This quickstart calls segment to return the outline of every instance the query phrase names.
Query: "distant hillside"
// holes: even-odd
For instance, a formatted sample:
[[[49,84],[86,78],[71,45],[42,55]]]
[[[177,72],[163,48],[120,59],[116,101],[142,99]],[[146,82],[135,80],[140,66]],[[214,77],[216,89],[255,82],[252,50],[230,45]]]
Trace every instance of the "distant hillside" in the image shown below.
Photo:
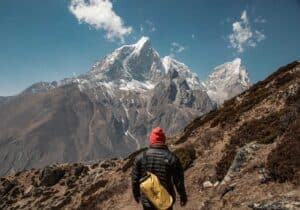
[[[121,158],[146,145],[148,136],[152,128],[159,126],[163,128],[168,135],[174,135],[179,132],[193,119],[215,109],[216,103],[221,104],[225,100],[249,88],[250,84],[247,72],[240,59],[236,59],[219,66],[213,71],[207,83],[201,82],[196,74],[186,65],[168,56],[161,58],[148,37],[142,37],[137,43],[130,45],[123,45],[94,64],[90,70],[85,74],[55,82],[40,82],[32,85],[26,89],[22,93],[12,97],[0,97],[0,176],[8,175],[17,171],[32,168],[41,168],[54,163],[72,163],[80,161],[89,161],[117,157]]]
[[[199,209],[203,210],[212,209],[253,209],[257,210],[290,209],[300,209],[300,84],[300,62],[294,62],[281,68],[266,79],[254,85],[247,91],[228,101],[219,109],[196,119],[186,127],[181,134],[168,139],[170,148],[178,155],[185,168],[185,175],[186,185],[189,201],[185,209]],[[114,159],[87,164],[72,164],[54,165],[41,169],[33,169],[0,179],[0,209],[118,209],[129,210],[141,208],[134,201],[131,194],[130,177],[130,167],[135,157],[141,150],[131,154],[127,159]],[[181,209],[177,203],[175,209]]]

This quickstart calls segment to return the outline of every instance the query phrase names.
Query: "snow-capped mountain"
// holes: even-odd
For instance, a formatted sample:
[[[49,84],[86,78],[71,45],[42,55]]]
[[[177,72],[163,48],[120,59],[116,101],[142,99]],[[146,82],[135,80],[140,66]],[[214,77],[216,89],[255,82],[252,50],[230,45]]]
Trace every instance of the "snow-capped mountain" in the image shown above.
[[[170,57],[161,58],[151,44],[150,38],[142,37],[137,43],[120,47],[96,63],[88,73],[75,77],[52,83],[41,82],[33,85],[20,94],[0,103],[0,166],[0,175],[16,170],[33,167],[41,167],[56,162],[70,162],[91,160],[125,155],[148,144],[148,135],[152,128],[158,126],[162,127],[169,136],[179,132],[194,118],[210,111],[216,107],[209,97],[212,88],[217,89],[222,81],[219,77],[228,82],[224,86],[222,94],[222,100],[240,90],[234,85],[240,83],[241,78],[232,73],[219,73],[224,68],[218,67],[208,81],[204,87],[196,74],[184,64]],[[235,71],[238,65],[234,64],[224,64],[227,72]]]
[[[45,92],[55,88],[58,86],[58,83],[55,81],[50,83],[46,82],[39,82],[32,85],[23,91],[22,94],[26,94],[30,93],[29,94],[41,92]]]
[[[125,45],[117,49],[93,65],[90,71],[86,74],[71,78],[67,78],[61,81],[52,83],[42,82],[37,83],[26,89],[25,93],[32,92],[30,93],[43,92],[61,86],[71,84],[77,84],[80,90],[89,90],[101,87],[108,89],[110,93],[114,90],[141,91],[144,92],[152,89],[171,71],[177,71],[180,77],[185,79],[190,89],[195,90],[205,90],[211,99],[219,105],[224,101],[242,92],[250,87],[251,83],[246,69],[241,63],[241,59],[237,58],[230,62],[225,63],[216,67],[209,76],[206,81],[201,82],[196,73],[191,70],[188,66],[170,56],[160,57],[157,51],[152,46],[149,37],[142,37],[137,43],[130,45]]]
[[[251,85],[249,77],[245,67],[241,63],[241,58],[237,58],[232,61],[225,63],[216,67],[204,83],[209,97],[219,105],[223,103],[225,100],[229,99],[238,94],[248,89]]]
[[[192,72],[185,64],[180,62],[169,56],[167,56],[162,59],[162,61],[163,65],[167,73],[168,72],[172,70],[173,70],[177,71],[180,76],[181,77],[185,78],[188,84],[191,89],[203,89],[203,86],[202,86],[196,73]]]
[[[87,88],[89,89],[100,85],[117,87],[126,90],[124,89],[134,90],[135,88],[140,89],[153,89],[155,84],[165,75],[165,71],[158,53],[152,48],[151,43],[148,37],[142,37],[137,43],[130,45],[125,45],[117,49],[112,53],[103,58],[102,60],[93,65],[91,71],[87,74],[71,80],[71,81],[79,84],[81,89]],[[70,79],[65,82],[70,82]]]
[[[161,61],[158,53],[152,48],[151,43],[148,37],[142,37],[136,44],[130,45],[125,45],[121,47],[116,50],[111,54],[104,58],[101,62],[97,63],[93,66],[89,76],[100,78],[109,81],[113,81],[117,79],[123,79],[127,81],[135,80],[143,82],[144,81],[155,81],[161,78],[164,74]]]

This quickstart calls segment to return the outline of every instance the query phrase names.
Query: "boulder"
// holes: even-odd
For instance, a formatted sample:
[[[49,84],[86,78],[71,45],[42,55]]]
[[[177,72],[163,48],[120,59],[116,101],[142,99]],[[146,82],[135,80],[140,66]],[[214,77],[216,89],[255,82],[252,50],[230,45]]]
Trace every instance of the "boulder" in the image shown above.
[[[64,176],[65,172],[63,169],[53,166],[48,166],[43,169],[39,178],[41,183],[41,185],[49,187],[54,185],[59,182],[62,177]]]
[[[9,193],[11,189],[12,189],[19,184],[18,183],[16,180],[11,180],[4,178],[1,179],[0,192],[1,194],[5,194]]]
[[[84,164],[78,164],[74,165],[74,170],[73,168],[74,174],[76,177],[77,177],[83,174],[86,174],[87,173],[89,169],[88,167],[83,165]]]
[[[203,188],[209,188],[215,186],[209,181],[205,181],[203,184]]]
[[[24,197],[27,197],[31,196],[33,191],[34,187],[35,186],[31,185],[25,189],[24,193]]]

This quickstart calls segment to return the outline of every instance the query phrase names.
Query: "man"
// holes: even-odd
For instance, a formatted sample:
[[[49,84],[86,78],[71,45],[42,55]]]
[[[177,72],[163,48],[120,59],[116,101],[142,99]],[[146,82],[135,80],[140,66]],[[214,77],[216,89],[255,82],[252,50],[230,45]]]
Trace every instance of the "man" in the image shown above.
[[[177,191],[180,197],[180,202],[181,206],[185,205],[187,201],[187,197],[184,184],[184,172],[181,164],[178,158],[170,151],[166,145],[166,138],[164,133],[161,128],[157,127],[158,128],[153,129],[150,138],[150,147],[144,153],[146,154],[140,154],[135,160],[132,171],[132,187],[134,198],[137,202],[141,201],[143,206],[144,210],[154,210],[156,209],[146,196],[140,192],[139,180],[146,175],[146,170],[154,174],[158,177],[160,182],[165,188],[173,198],[173,204],[174,204],[176,196],[173,184],[175,186]],[[168,209],[172,210],[172,206]]]

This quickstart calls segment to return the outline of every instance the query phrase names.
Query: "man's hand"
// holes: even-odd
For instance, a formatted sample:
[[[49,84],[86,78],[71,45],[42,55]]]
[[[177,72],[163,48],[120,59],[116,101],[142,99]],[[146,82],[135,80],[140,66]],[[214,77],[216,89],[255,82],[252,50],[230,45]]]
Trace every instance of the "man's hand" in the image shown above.
[[[181,206],[185,206],[187,202],[187,197],[186,196],[182,196],[181,198],[180,196],[180,204]]]

